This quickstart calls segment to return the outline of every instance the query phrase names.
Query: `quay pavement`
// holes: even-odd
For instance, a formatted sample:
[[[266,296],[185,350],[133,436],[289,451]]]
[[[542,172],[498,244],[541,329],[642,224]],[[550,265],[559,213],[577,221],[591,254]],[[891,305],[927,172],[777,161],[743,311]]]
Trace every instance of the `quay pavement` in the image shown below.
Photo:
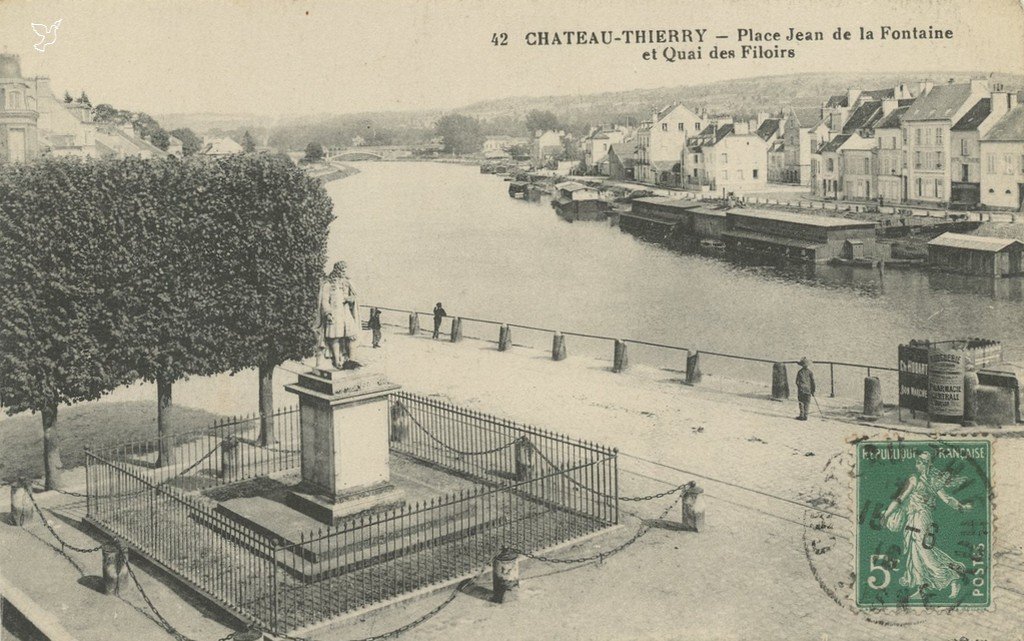
[[[922,436],[857,422],[858,400],[820,398],[822,413],[800,423],[795,401],[771,402],[769,379],[760,384],[715,380],[715,371],[705,371],[705,384],[683,386],[680,373],[632,363],[624,373],[612,373],[609,362],[576,356],[554,363],[549,352],[519,347],[500,353],[492,342],[467,339],[457,344],[386,327],[382,350],[369,350],[364,342],[361,356],[409,391],[620,448],[620,495],[649,495],[693,479],[706,491],[708,528],[702,533],[681,532],[667,523],[653,522],[676,497],[625,504],[623,527],[553,554],[565,559],[609,551],[630,538],[644,518],[652,527],[645,536],[612,557],[578,566],[523,560],[519,599],[499,606],[489,600],[490,577],[479,578],[434,617],[404,633],[400,639],[436,641],[506,638],[520,640],[581,639],[813,640],[979,639],[1017,641],[1024,639],[1019,616],[1024,606],[1024,484],[1019,474],[1007,472],[1024,453],[1019,429],[997,435],[994,446],[995,528],[994,610],[985,613],[932,611],[862,613],[851,608],[849,591],[853,554],[852,482],[848,473],[852,440],[862,437],[918,438]],[[108,638],[156,638],[163,631],[132,608],[108,603],[82,577],[99,573],[99,558],[82,559],[82,574],[45,543],[47,535],[36,522],[29,531],[0,525],[0,547],[5,577],[58,617],[67,630],[103,630],[94,613],[103,606],[117,612],[117,624],[111,617]],[[310,637],[324,641],[364,638],[403,626],[442,603],[451,592],[445,589],[309,632]],[[145,571],[140,574],[167,618],[194,639],[216,641],[226,628]],[[251,376],[216,378],[219,394],[254,399]],[[289,371],[278,371],[278,387],[295,379]],[[73,531],[77,543],[89,540],[82,532]],[[679,519],[678,506],[664,520]],[[24,568],[37,562],[40,572]]]

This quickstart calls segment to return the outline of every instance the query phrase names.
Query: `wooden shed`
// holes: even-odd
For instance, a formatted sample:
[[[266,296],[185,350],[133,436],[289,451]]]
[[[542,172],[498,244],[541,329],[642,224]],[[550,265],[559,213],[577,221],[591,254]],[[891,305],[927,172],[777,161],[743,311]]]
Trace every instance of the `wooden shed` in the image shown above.
[[[1013,239],[970,235],[947,232],[930,241],[928,245],[928,264],[933,269],[973,275],[980,275],[996,277],[1019,276],[1024,274],[1024,266],[1021,259],[1024,254],[1024,242]]]

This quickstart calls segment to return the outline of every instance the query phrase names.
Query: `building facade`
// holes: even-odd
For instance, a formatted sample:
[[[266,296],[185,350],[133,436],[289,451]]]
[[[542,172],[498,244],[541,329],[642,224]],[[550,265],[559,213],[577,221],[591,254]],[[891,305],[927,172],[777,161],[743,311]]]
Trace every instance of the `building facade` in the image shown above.
[[[39,145],[37,100],[34,83],[22,77],[19,56],[2,52],[0,56],[0,162],[22,163],[33,160],[40,155]]]
[[[670,171],[680,160],[680,156],[686,145],[688,137],[695,135],[703,128],[703,118],[681,104],[673,104],[653,114],[651,120],[643,122],[637,132],[637,157],[636,166],[637,180],[651,184],[658,184],[660,178],[664,182],[666,166]]]
[[[981,139],[980,146],[981,168],[981,201],[984,206],[1024,211],[1024,105],[1018,104],[1003,115]]]

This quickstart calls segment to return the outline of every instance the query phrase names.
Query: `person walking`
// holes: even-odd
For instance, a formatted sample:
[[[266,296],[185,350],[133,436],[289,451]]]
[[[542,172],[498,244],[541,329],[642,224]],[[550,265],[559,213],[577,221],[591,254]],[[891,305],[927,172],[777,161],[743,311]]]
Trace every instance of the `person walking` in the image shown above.
[[[800,415],[796,419],[806,421],[808,417],[809,406],[816,390],[814,377],[810,368],[811,362],[807,357],[803,357],[799,362],[801,367],[796,375],[796,383]]]
[[[373,306],[370,311],[368,326],[372,333],[372,348],[380,348],[381,330],[381,322],[380,320],[381,310]]]
[[[442,320],[447,314],[441,302],[437,302],[433,311],[434,325],[432,337],[434,339],[438,339]]]

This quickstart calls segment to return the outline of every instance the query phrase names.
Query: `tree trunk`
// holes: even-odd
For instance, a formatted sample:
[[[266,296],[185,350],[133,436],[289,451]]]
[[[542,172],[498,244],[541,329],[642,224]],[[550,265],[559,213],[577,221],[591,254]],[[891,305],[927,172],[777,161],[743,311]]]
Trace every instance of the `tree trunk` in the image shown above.
[[[49,404],[41,410],[43,431],[45,490],[58,489],[61,485],[61,475],[62,465],[57,437],[57,403]]]
[[[274,431],[273,376],[275,364],[264,364],[259,366],[259,401],[260,423],[260,443],[265,446],[276,444],[276,435]]]
[[[174,464],[175,460],[175,445],[172,433],[172,381],[165,378],[157,378],[158,403],[157,408],[158,451],[157,466],[161,467]]]

